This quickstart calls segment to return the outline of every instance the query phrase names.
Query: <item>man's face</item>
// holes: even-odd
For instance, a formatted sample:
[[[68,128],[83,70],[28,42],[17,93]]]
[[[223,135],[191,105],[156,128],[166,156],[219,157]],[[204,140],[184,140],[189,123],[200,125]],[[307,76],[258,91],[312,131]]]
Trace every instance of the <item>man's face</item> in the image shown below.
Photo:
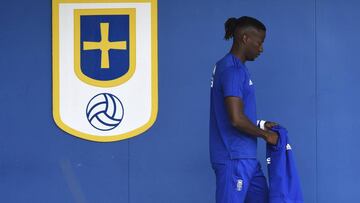
[[[263,44],[265,37],[265,31],[256,29],[255,28],[250,30],[249,31],[246,35],[247,35],[247,38],[245,46],[246,53],[245,53],[247,61],[254,61],[263,51]]]

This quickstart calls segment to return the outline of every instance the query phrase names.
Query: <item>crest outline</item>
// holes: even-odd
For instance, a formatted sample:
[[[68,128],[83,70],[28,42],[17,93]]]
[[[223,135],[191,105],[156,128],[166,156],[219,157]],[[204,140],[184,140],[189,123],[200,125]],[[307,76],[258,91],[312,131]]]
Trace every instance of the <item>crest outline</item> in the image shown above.
[[[61,118],[60,107],[60,93],[59,89],[60,87],[59,64],[60,60],[59,53],[59,48],[60,44],[59,39],[59,4],[86,3],[130,3],[127,0],[108,0],[104,1],[100,0],[52,0],[52,32],[53,30],[52,39],[52,88],[53,92],[52,95],[53,99],[52,104],[53,119],[58,127],[67,133],[79,138],[91,141],[102,142],[110,142],[123,140],[142,134],[147,130],[155,123],[158,111],[158,33],[157,26],[158,28],[157,16],[158,18],[157,9],[157,0],[133,0],[131,3],[150,3],[151,7],[151,79],[151,110],[150,117],[145,124],[131,131],[125,133],[109,136],[99,136],[81,132],[63,122]],[[112,87],[111,86],[102,86],[105,87]]]

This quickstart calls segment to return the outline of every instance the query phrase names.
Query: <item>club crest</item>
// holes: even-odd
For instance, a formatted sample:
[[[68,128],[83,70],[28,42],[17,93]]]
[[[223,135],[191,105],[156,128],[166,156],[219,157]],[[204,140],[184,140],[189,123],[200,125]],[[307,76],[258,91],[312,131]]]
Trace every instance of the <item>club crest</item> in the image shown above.
[[[151,127],[155,121],[158,107],[157,66],[157,0],[135,0],[126,2],[122,0],[92,0],[88,2],[81,0],[53,0],[53,116],[56,123],[61,129],[70,134],[88,140],[103,142],[117,141],[139,135]]]

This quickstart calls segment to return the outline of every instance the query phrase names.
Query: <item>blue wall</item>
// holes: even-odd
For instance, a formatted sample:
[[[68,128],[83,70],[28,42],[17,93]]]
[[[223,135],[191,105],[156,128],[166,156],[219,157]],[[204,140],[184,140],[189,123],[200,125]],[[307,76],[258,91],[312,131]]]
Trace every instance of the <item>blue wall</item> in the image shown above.
[[[357,145],[360,139],[357,134],[360,123],[360,95],[357,89],[360,85],[359,52],[360,42],[359,37],[360,3],[356,1],[314,0],[293,1],[279,0],[229,0],[225,1],[205,0],[189,1],[159,0],[159,111],[157,121],[151,129],[142,135],[128,140],[110,143],[99,143],[82,140],[66,134],[57,127],[52,119],[51,92],[51,1],[3,1],[0,8],[0,102],[1,106],[0,123],[0,202],[13,203],[62,203],[66,202],[113,203],[205,203],[214,202],[214,176],[209,163],[208,146],[209,90],[210,75],[214,63],[227,52],[231,44],[223,40],[223,23],[228,17],[246,15],[257,17],[265,23],[268,29],[264,53],[255,61],[247,64],[252,74],[257,89],[258,111],[259,117],[279,122],[288,128],[296,156],[306,202],[331,203],[360,201],[358,189],[360,165],[358,156],[360,149]],[[264,142],[260,142],[259,158],[264,163]]]

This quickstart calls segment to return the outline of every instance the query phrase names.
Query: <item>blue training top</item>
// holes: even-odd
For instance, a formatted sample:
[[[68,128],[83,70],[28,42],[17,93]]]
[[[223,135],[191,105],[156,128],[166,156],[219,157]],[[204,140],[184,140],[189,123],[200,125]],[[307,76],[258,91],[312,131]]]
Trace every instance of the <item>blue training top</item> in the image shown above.
[[[210,151],[211,161],[214,163],[222,163],[229,159],[248,158],[256,158],[257,144],[257,138],[248,135],[241,132],[232,126],[225,106],[225,97],[231,96],[238,97],[244,102],[244,114],[256,125],[257,118],[256,113],[255,90],[253,82],[251,81],[249,72],[245,65],[236,57],[230,53],[216,63],[213,73],[211,84],[210,124]]]
[[[289,141],[286,129],[280,126],[276,126],[271,129],[278,133],[279,137],[276,145],[267,144],[267,161],[268,165],[269,185],[269,203],[302,203],[304,202],[300,183],[300,179],[296,168],[295,159]]]

